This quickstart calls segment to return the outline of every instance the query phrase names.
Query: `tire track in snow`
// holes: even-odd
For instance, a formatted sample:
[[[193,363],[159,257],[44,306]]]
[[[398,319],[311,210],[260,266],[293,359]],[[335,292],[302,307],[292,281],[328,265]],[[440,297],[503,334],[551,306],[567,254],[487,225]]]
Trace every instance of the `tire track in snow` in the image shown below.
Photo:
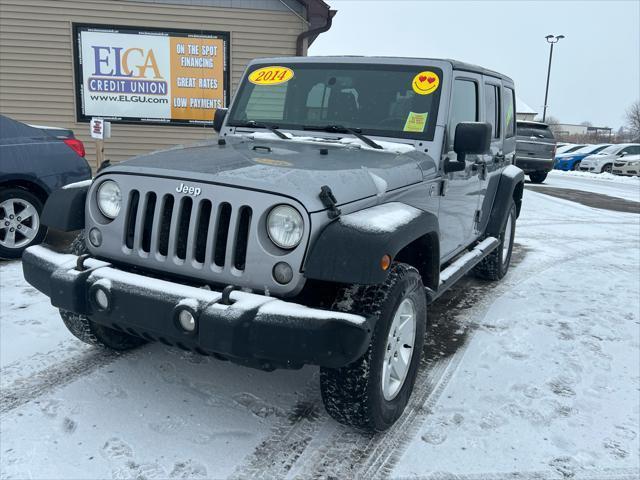
[[[565,479],[578,480],[638,480],[640,473],[639,469],[625,468],[617,469],[604,469],[600,471],[594,471],[568,472],[562,473],[559,471],[555,474],[550,471],[510,472],[466,474],[434,473],[426,476],[396,477],[396,480],[408,479],[415,480],[524,480],[561,480]]]
[[[410,402],[402,417],[386,432],[377,434],[361,433],[332,421],[323,411],[324,423],[330,427],[330,432],[320,431],[321,441],[310,442],[308,450],[314,453],[304,452],[297,465],[280,464],[280,471],[263,465],[267,477],[278,478],[353,478],[360,479],[383,478],[389,475],[437,401],[456,371],[473,336],[472,320],[487,311],[495,299],[532,276],[554,267],[557,263],[591,255],[597,252],[570,251],[567,255],[540,262],[526,270],[514,271],[505,281],[498,283],[486,283],[471,279],[452,289],[431,306],[428,312],[441,317],[438,327],[446,329],[450,323],[456,323],[463,328],[463,342],[451,356],[439,361],[423,361]],[[514,261],[526,253],[527,247],[518,244],[518,250],[514,250]]]
[[[85,352],[36,372],[24,378],[17,379],[10,386],[3,386],[0,392],[0,415],[3,415],[39,397],[74,381],[118,360],[131,355],[135,352],[119,353],[98,349]],[[5,375],[7,369],[14,370],[10,366],[0,370],[0,376]]]

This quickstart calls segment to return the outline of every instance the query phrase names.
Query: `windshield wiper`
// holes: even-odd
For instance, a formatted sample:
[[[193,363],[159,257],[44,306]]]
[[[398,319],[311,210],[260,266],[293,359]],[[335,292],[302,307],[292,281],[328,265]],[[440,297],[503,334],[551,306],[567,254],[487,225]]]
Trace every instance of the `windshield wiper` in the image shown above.
[[[258,128],[264,128],[269,130],[282,139],[290,140],[290,137],[289,137],[279,130],[278,131],[278,126],[273,125],[260,122],[257,122],[253,120],[250,120],[236,125],[235,126],[243,127]]]
[[[352,134],[369,146],[375,149],[383,149],[383,147],[371,139],[367,137],[361,133],[362,129],[346,127],[341,125],[327,125],[325,126],[303,126],[303,130],[310,130],[323,131],[335,133],[350,133]]]

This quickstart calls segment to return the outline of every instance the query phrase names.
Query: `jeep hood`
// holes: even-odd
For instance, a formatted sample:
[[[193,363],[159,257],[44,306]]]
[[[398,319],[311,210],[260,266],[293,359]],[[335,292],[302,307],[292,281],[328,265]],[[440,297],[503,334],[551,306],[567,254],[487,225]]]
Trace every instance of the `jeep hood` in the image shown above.
[[[404,154],[392,149],[372,150],[353,145],[340,145],[335,143],[304,142],[281,140],[252,139],[248,137],[231,137],[224,146],[214,141],[169,149],[139,156],[106,169],[103,173],[121,173],[175,178],[177,187],[182,183],[197,187],[199,183],[213,183],[274,193],[294,198],[303,204],[310,213],[326,209],[318,196],[323,185],[330,186],[339,205],[369,197],[383,196],[385,192],[422,181],[424,173],[435,173],[435,163],[431,158],[402,144]]]

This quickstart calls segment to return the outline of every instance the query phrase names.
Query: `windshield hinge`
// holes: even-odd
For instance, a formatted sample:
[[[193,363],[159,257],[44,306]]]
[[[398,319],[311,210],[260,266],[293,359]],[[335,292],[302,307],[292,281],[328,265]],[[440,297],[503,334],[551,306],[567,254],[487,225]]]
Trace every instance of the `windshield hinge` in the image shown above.
[[[341,215],[341,210],[337,208],[337,201],[330,187],[326,185],[321,187],[321,191],[319,197],[323,205],[328,209],[327,214],[330,219],[334,219]]]

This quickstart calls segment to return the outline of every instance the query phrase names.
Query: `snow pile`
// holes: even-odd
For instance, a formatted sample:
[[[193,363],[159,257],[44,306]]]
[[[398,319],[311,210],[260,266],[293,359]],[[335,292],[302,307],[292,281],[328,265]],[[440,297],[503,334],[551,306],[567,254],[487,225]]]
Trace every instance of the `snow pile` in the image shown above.
[[[414,207],[398,202],[392,202],[379,205],[340,217],[340,221],[343,225],[355,228],[361,231],[376,233],[389,233],[408,223],[419,216],[422,212]]]
[[[635,184],[640,186],[640,176],[633,177],[617,175],[605,172],[601,173],[595,173],[579,171],[572,171],[552,170],[549,175],[563,177],[579,177],[588,178],[594,180],[598,180],[619,183]]]
[[[381,149],[376,149],[368,145],[359,139],[348,137],[337,139],[306,136],[295,136],[287,132],[281,132],[288,137],[290,141],[302,143],[320,143],[324,144],[349,146],[366,150],[391,153],[396,153],[401,154],[410,152],[416,149],[411,145],[400,143],[375,140],[375,142],[383,148]],[[254,140],[283,140],[275,134],[271,132],[255,132],[244,136]]]

